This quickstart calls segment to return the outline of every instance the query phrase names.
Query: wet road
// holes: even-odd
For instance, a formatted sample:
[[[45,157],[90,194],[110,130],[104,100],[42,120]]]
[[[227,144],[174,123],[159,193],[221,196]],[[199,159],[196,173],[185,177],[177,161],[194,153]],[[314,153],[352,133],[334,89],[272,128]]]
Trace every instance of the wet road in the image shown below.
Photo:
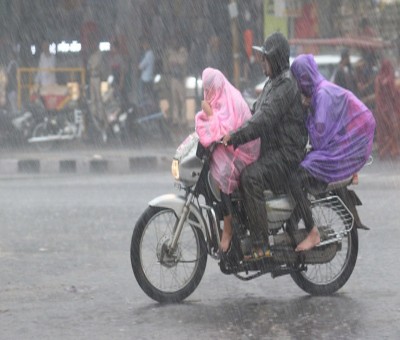
[[[398,165],[387,164],[373,165],[360,175],[360,184],[356,190],[365,205],[359,209],[364,223],[372,227],[370,232],[360,231],[359,257],[353,274],[348,283],[332,297],[310,297],[298,288],[288,276],[274,279],[267,275],[246,283],[220,273],[216,262],[209,257],[205,276],[197,289],[183,304],[159,305],[147,297],[138,286],[131,271],[129,256],[130,239],[133,225],[149,199],[159,194],[175,191],[169,174],[149,174],[84,177],[78,176],[0,178],[0,339],[153,339],[160,336],[166,339],[311,339],[398,339],[400,332],[400,272],[397,258],[400,250],[399,211],[400,172]]]

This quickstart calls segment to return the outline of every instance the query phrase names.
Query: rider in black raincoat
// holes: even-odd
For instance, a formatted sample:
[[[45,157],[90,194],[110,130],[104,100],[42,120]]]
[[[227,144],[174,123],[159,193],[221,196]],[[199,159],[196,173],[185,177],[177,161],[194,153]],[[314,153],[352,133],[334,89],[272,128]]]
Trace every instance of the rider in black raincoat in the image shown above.
[[[261,148],[260,157],[257,161],[245,168],[241,175],[240,184],[249,221],[249,227],[254,241],[260,241],[266,245],[268,241],[267,216],[263,191],[269,189],[276,193],[285,192],[288,179],[291,172],[297,169],[305,154],[305,148],[307,141],[307,131],[305,123],[307,114],[301,102],[301,96],[296,83],[291,74],[289,67],[289,59],[290,51],[287,39],[280,33],[273,33],[266,40],[263,46],[253,48],[259,52],[264,73],[269,77],[261,94],[254,105],[252,110],[253,116],[237,130],[224,137],[224,143],[236,146],[246,143],[257,138],[261,138]],[[262,256],[260,252],[261,248],[256,248],[254,255]],[[264,246],[263,255],[267,251]]]

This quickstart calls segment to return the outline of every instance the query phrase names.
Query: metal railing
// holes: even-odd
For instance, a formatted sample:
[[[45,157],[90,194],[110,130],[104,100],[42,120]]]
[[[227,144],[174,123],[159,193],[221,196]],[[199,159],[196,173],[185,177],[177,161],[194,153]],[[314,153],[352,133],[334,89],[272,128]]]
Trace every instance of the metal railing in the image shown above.
[[[79,98],[80,92],[84,89],[86,76],[86,72],[85,68],[81,68],[77,67],[73,68],[64,67],[54,68],[21,67],[17,69],[17,101],[18,109],[21,109],[22,102],[29,100],[29,96],[36,85],[35,80],[36,74],[39,72],[51,72],[59,74],[63,74],[65,78],[62,84],[65,85],[73,83],[78,85],[78,92],[77,94]]]

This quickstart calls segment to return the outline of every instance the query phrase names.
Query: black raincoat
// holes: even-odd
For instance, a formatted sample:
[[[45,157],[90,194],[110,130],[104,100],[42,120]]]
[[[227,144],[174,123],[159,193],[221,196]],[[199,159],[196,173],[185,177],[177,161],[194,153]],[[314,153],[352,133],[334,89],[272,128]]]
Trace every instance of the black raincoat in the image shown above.
[[[242,127],[235,131],[230,133],[231,137],[230,141],[235,147],[257,138],[261,139],[260,159],[245,168],[241,175],[240,184],[249,221],[249,228],[254,240],[267,242],[268,234],[267,215],[263,193],[266,188],[279,193],[287,191],[287,184],[290,174],[296,170],[304,157],[307,140],[306,117],[306,111],[301,103],[301,96],[296,83],[289,69],[289,45],[285,37],[279,33],[274,33],[266,39],[264,46],[259,49],[267,57],[272,69],[272,75],[266,84],[261,95],[253,106],[253,115]]]

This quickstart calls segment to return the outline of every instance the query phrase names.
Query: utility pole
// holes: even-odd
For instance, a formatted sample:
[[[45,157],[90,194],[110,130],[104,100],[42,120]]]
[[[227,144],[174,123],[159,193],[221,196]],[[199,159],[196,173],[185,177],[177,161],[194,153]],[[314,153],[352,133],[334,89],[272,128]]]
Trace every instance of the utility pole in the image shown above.
[[[239,88],[240,84],[240,41],[238,25],[238,8],[236,0],[230,0],[229,8],[229,12],[231,21],[232,47],[233,59],[233,83],[236,88]]]

